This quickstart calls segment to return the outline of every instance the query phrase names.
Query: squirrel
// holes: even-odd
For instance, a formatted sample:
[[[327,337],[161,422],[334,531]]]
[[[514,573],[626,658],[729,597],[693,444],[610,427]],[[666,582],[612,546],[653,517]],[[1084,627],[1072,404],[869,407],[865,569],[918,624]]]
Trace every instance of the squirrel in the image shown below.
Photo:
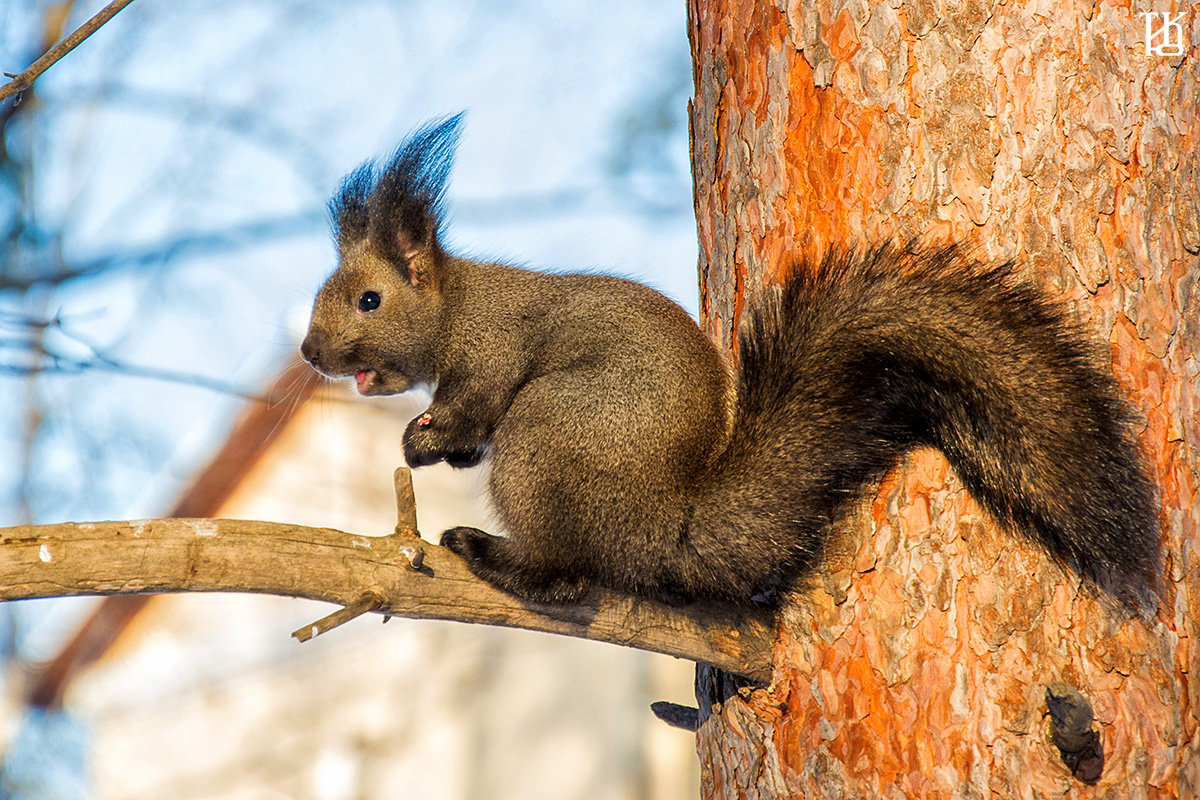
[[[462,114],[418,128],[383,164],[368,162],[347,176],[329,204],[340,264],[317,295],[301,355],[328,378],[354,377],[361,395],[389,395],[421,385],[435,387],[428,410],[407,425],[403,453],[412,468],[439,462],[466,468],[490,457],[490,496],[507,537],[461,526],[444,532],[440,543],[461,556],[476,576],[528,602],[576,603],[594,586],[677,604],[698,601],[777,606],[784,594],[819,567],[832,524],[907,451],[926,444],[942,451],[969,491],[992,516],[1101,588],[1142,590],[1155,579],[1158,533],[1153,487],[1143,468],[1121,393],[1064,310],[1004,266],[980,265],[955,246],[889,245],[797,264],[782,289],[752,306],[740,337],[736,373],[684,309],[646,285],[605,275],[540,272],[453,256],[441,244],[444,192]]]

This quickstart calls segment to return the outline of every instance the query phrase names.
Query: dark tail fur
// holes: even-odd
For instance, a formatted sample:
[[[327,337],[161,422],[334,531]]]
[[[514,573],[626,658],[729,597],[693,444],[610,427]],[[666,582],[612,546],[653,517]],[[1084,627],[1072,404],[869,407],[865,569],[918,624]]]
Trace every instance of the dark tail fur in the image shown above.
[[[974,497],[996,518],[1043,545],[1057,559],[1090,580],[1120,594],[1145,587],[1159,558],[1153,487],[1144,473],[1115,381],[1096,361],[1063,311],[1030,286],[1012,281],[1008,266],[979,267],[955,248],[907,251],[887,246],[861,257],[831,256],[815,268],[802,264],[781,292],[757,307],[741,335],[738,401],[732,440],[698,500],[691,530],[693,547],[721,562],[730,593],[768,595],[791,584],[815,565],[835,517],[911,448],[927,444],[942,451]],[[777,565],[765,577],[763,564]]]

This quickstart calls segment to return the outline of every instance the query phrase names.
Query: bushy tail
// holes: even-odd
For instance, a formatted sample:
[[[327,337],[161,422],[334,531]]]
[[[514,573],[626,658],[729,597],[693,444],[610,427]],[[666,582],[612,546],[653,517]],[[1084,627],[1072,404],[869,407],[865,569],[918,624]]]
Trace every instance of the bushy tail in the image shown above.
[[[694,548],[721,565],[729,596],[770,595],[817,566],[832,519],[911,448],[924,444],[940,448],[972,494],[995,518],[1042,544],[1056,558],[1102,586],[1121,592],[1146,586],[1159,559],[1153,487],[1144,473],[1115,380],[1096,362],[1083,337],[1060,309],[1029,285],[1012,281],[1008,267],[981,267],[953,248],[907,251],[888,246],[862,256],[832,255],[816,267],[801,265],[783,290],[754,309],[741,335],[737,409],[731,442],[700,491],[689,532]]]

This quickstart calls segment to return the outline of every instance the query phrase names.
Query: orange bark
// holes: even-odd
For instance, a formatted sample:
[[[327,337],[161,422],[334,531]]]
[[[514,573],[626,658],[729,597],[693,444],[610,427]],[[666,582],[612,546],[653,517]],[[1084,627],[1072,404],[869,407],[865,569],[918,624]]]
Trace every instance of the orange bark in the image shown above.
[[[744,303],[802,254],[899,238],[966,240],[988,258],[1015,259],[1022,271],[1068,298],[1078,316],[1112,347],[1114,371],[1146,422],[1140,438],[1161,493],[1165,564],[1158,611],[1150,620],[1115,613],[1037,550],[997,529],[963,490],[939,453],[914,453],[840,533],[820,586],[797,594],[782,619],[773,686],[728,699],[699,731],[705,797],[1200,797],[1200,503],[1200,156],[1200,12],[1176,0],[1152,10],[1182,12],[1187,54],[1173,58],[1145,54],[1141,7],[1120,1],[820,0],[688,0],[697,92],[691,115],[703,310],[711,335],[731,348]],[[1095,711],[1106,763],[1098,786],[1074,779],[1047,737],[1045,687],[1063,680],[1087,694]]]

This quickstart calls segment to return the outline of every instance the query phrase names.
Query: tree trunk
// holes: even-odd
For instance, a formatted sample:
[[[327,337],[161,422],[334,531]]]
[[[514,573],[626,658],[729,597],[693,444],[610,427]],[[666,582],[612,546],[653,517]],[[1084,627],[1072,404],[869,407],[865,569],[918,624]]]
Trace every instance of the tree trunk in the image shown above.
[[[1196,498],[1200,474],[1200,262],[1200,14],[1178,0],[1155,6],[1095,0],[976,2],[969,0],[780,0],[776,3],[688,0],[697,92],[691,114],[703,312],[710,334],[731,349],[744,304],[785,270],[794,254],[818,255],[831,244],[854,245],[915,237],[972,242],[986,258],[1015,259],[1024,273],[1064,296],[1089,330],[1111,342],[1114,372],[1146,423],[1139,436],[1161,495],[1165,571],[1156,615],[1149,621],[1112,611],[1038,550],[999,530],[964,491],[940,454],[921,450],[890,475],[839,535],[820,587],[797,594],[782,616],[771,688],[720,692],[698,735],[705,797],[1200,797],[1200,510]],[[1046,690],[1060,681],[1090,699],[1099,745],[1066,760],[1051,738]],[[1143,11],[1177,12],[1184,56],[1147,54]]]

